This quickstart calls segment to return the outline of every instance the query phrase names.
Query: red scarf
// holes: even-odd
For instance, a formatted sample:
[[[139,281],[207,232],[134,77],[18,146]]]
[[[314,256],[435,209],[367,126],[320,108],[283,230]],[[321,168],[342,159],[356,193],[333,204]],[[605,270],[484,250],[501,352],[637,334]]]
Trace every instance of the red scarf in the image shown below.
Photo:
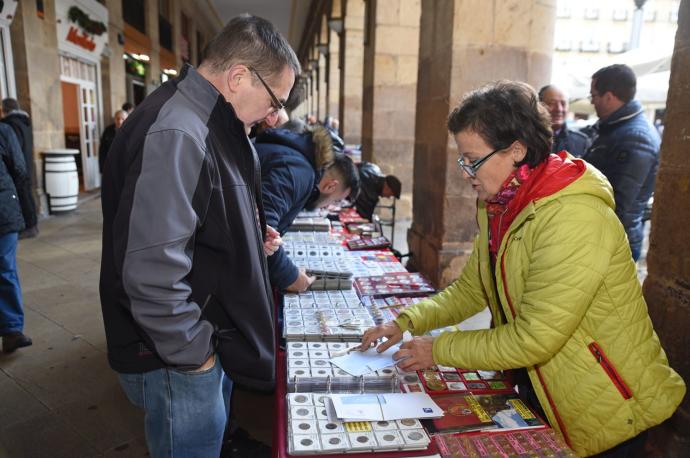
[[[498,193],[493,197],[486,201],[486,207],[489,220],[489,250],[491,257],[492,265],[495,265],[496,258],[503,236],[517,213],[514,211],[510,211],[510,204],[516,196],[521,185],[529,179],[534,170],[529,168],[527,164],[523,164],[509,175],[502,185]]]

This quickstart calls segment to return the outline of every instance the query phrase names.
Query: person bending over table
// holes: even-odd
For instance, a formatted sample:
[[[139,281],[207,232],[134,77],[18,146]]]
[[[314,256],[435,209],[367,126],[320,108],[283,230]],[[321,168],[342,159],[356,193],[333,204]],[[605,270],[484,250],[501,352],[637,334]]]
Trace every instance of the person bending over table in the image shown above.
[[[596,168],[567,154],[551,155],[552,134],[549,117],[532,88],[524,83],[504,81],[493,83],[467,94],[448,119],[448,127],[458,146],[460,173],[477,194],[479,231],[470,257],[459,278],[444,291],[405,310],[394,321],[366,330],[361,348],[368,348],[383,336],[389,339],[377,347],[380,352],[400,341],[405,330],[419,337],[403,344],[394,356],[402,370],[420,370],[437,364],[480,370],[514,370],[521,397],[531,392],[550,424],[579,455],[590,455],[609,450],[609,456],[640,451],[644,445],[644,431],[670,417],[686,393],[684,382],[670,366],[650,320],[624,230],[614,211],[614,196],[609,182]],[[492,313],[491,329],[442,333],[437,337],[423,336],[427,331],[461,322],[488,307]]]

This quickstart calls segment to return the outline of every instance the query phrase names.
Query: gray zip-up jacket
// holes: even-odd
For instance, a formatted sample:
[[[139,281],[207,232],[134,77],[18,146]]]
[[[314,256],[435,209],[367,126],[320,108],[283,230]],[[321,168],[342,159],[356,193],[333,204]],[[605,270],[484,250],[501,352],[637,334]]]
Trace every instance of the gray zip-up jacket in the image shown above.
[[[200,366],[214,351],[218,352],[225,371],[237,382],[270,389],[274,379],[274,358],[275,342],[272,301],[262,243],[264,232],[258,166],[256,154],[231,106],[216,89],[191,66],[185,66],[179,77],[162,85],[141,104],[118,131],[107,159],[103,180],[102,199],[104,222],[100,290],[110,364],[117,372],[143,372],[163,367],[190,369]]]

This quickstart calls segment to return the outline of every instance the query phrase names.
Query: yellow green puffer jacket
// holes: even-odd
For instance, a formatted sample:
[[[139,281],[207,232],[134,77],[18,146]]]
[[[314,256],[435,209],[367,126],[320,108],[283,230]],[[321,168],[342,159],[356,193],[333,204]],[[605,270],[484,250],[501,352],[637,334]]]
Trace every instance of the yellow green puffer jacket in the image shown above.
[[[502,240],[493,275],[488,247],[488,220],[484,202],[478,208],[479,233],[472,253],[459,279],[439,294],[408,309],[395,320],[401,328],[419,335],[434,329],[458,323],[489,306],[493,317],[492,329],[443,333],[434,340],[433,353],[435,363],[456,367],[489,370],[526,368],[542,407],[551,425],[578,454],[585,456],[602,452],[665,420],[672,415],[685,394],[685,384],[679,375],[671,368],[650,320],[624,230],[615,213],[612,189],[605,177],[593,167],[580,162],[583,172],[577,179],[555,193],[530,202],[516,216]]]

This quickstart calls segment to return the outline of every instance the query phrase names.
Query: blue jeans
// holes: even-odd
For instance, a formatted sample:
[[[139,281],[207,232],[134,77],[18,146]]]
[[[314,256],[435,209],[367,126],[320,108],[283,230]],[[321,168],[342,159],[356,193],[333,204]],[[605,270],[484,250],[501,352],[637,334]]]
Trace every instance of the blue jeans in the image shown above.
[[[17,270],[16,259],[16,252],[18,240],[18,233],[14,232],[0,236],[0,335],[3,335],[14,332],[22,332],[24,323],[24,315],[22,305],[22,294]]]
[[[132,403],[145,411],[145,431],[147,444],[151,458],[214,458],[220,455],[224,431],[228,420],[232,382],[224,373],[217,356],[215,365],[206,371],[198,372],[186,372],[165,368],[139,374],[118,374],[121,386]]]

